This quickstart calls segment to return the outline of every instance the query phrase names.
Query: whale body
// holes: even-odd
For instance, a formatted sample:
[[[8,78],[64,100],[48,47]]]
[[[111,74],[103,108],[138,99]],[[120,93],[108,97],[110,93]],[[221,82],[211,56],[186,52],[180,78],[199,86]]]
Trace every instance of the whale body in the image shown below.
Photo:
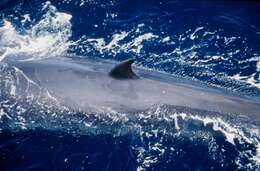
[[[100,108],[107,108],[122,111],[144,110],[154,105],[162,104],[187,107],[193,109],[198,109],[226,114],[242,115],[248,117],[258,123],[260,123],[260,101],[245,97],[239,96],[230,92],[201,84],[191,80],[184,80],[172,75],[140,68],[134,67],[132,72],[131,64],[134,62],[131,59],[124,72],[124,66],[119,64],[120,67],[113,68],[116,64],[110,61],[104,61],[89,59],[74,59],[63,57],[51,58],[38,60],[24,61],[4,61],[10,66],[15,67],[27,79],[32,83],[47,90],[51,97],[60,103],[74,110],[93,111]],[[17,83],[16,87],[12,93],[16,96],[27,96],[26,85]],[[37,97],[37,89],[32,93]]]

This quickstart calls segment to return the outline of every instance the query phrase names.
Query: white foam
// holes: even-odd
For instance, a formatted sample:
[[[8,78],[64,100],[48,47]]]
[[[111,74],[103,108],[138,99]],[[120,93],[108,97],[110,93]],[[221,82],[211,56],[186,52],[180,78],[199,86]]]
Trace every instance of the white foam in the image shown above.
[[[21,21],[23,24],[27,22],[31,22],[31,19],[29,14],[25,14],[23,17],[23,19]]]
[[[114,54],[121,52],[133,52],[138,54],[140,53],[142,48],[143,48],[143,42],[148,40],[153,39],[159,38],[159,36],[152,33],[144,33],[139,35],[135,37],[131,40],[129,41],[125,41],[126,39],[134,30],[131,31],[127,32],[125,32],[125,31],[114,34],[109,42],[107,42],[103,39],[105,38],[89,38],[85,41],[88,42],[90,44],[97,50],[102,54],[105,52],[108,52]],[[143,25],[139,26],[138,26],[137,30],[138,29],[141,27],[143,27]]]
[[[12,84],[11,87],[10,94],[13,96],[15,96],[16,92],[16,86]]]
[[[178,124],[178,120],[176,112],[173,116],[175,128],[177,130],[181,129],[180,128]]]
[[[126,44],[124,44],[122,48],[137,53],[138,55],[143,47],[142,42],[146,40],[148,40],[154,38],[159,38],[159,36],[155,35],[152,33],[146,33],[137,37],[133,40]]]
[[[4,20],[4,23],[2,27],[0,27],[0,61],[4,60],[8,56],[14,55],[25,56],[30,56],[30,60],[40,59],[53,56],[61,55],[65,53],[71,43],[69,39],[71,35],[71,25],[70,21],[72,17],[71,15],[64,13],[58,12],[56,8],[49,3],[51,2],[46,2],[42,10],[47,11],[39,22],[33,25],[30,29],[24,30],[16,30],[14,25],[8,20]],[[30,17],[27,13],[21,21],[22,23],[31,21]]]
[[[259,164],[260,164],[260,145],[259,141],[255,138],[257,134],[253,136],[251,134],[247,135],[243,132],[244,128],[234,125],[218,117],[203,116],[184,113],[180,113],[176,112],[172,113],[169,113],[159,106],[159,107],[154,110],[143,113],[139,116],[142,121],[147,121],[153,118],[152,116],[156,116],[156,121],[163,120],[174,124],[175,128],[178,131],[172,135],[177,136],[181,135],[182,131],[185,131],[188,127],[184,125],[191,123],[189,122],[196,123],[202,123],[205,129],[213,129],[208,131],[210,132],[215,131],[220,132],[226,137],[226,141],[235,146],[237,146],[235,140],[242,144],[247,143],[256,145],[257,149],[257,154],[255,155],[249,151],[253,156],[249,158],[251,160]],[[139,162],[138,170],[146,170],[154,164],[158,162],[158,156],[164,155],[165,151],[169,150],[163,146],[160,141],[154,143],[150,143],[147,149],[141,148],[138,150],[138,164]],[[168,134],[167,129],[159,130],[155,128],[151,132],[143,130],[142,126],[140,126],[140,136],[143,137],[149,138],[154,136],[157,137],[158,131],[163,134]],[[147,154],[155,152],[158,154],[155,156],[148,155]],[[240,157],[236,161],[239,166]],[[172,147],[171,150],[175,150]],[[200,129],[202,127],[199,125]],[[155,126],[150,126],[153,128]]]
[[[224,60],[226,59],[222,56],[215,55],[211,57],[213,60]]]
[[[260,163],[260,143],[258,143],[257,147],[256,151],[257,149],[257,152],[255,156],[253,156],[253,160],[255,160],[259,165]]]
[[[183,120],[195,120],[203,122],[204,126],[205,126],[210,123],[214,124],[213,125],[213,127],[212,127],[214,131],[221,131],[226,137],[226,141],[230,142],[231,144],[235,145],[234,140],[236,138],[242,138],[249,143],[252,143],[252,141],[246,137],[242,131],[237,128],[234,127],[230,124],[224,121],[223,119],[219,118],[202,117],[197,115],[188,115],[184,113],[180,113],[178,114],[174,113],[173,116],[176,115],[180,116]]]
[[[0,118],[1,120],[3,116],[5,116],[9,118],[10,119],[12,118],[6,113],[4,111],[1,107],[0,109]]]
[[[253,74],[249,76],[242,76],[239,74],[235,74],[234,76],[230,76],[229,78],[237,81],[246,83],[252,86],[256,87],[260,89],[260,82],[254,78],[256,73]]]
[[[210,35],[214,35],[217,31],[210,32],[208,31],[204,31],[206,32],[202,35],[205,36]]]
[[[260,89],[260,84],[259,80],[260,78],[260,73],[256,73],[259,72],[260,72],[260,56],[255,56],[251,58],[243,61],[238,62],[241,63],[245,63],[252,62],[256,62],[256,70],[257,72],[252,74],[248,76],[241,76],[240,74],[236,74],[230,77],[229,78],[234,80],[246,83],[252,86],[254,86]],[[256,75],[257,74],[259,75]],[[256,78],[258,79],[255,79]]]
[[[224,37],[224,43],[227,45],[231,43],[236,40],[236,37]]]
[[[120,41],[127,37],[128,35],[128,33],[126,32],[122,32],[118,34],[114,34],[112,37],[112,40],[106,45],[102,47],[101,48],[109,50],[113,50],[114,47],[119,47],[120,45],[119,46],[119,41]]]
[[[199,31],[204,29],[204,27],[199,27],[197,28],[196,28],[194,32],[190,35],[190,39],[193,40],[196,38],[196,33]]]
[[[244,134],[244,132],[239,128],[234,126],[220,118],[216,118],[204,117],[196,115],[188,115],[184,113],[179,113],[178,116],[180,116],[181,119],[186,120],[192,119],[193,120],[198,120],[203,122],[204,126],[206,126],[211,123],[212,125],[213,123],[213,127],[212,127],[214,131],[218,131],[222,132],[225,136],[226,137],[226,141],[234,145],[235,145],[234,139],[238,139],[240,141],[242,140],[246,142],[251,144],[255,144],[257,149],[257,153],[251,158],[258,164],[260,164],[260,144],[259,140],[254,137],[250,138]],[[254,130],[252,129],[249,131],[252,131],[252,135],[259,137],[259,131],[258,129]]]
[[[121,33],[114,34],[112,37],[111,41],[107,43],[105,41],[103,38],[99,38],[93,39],[91,38],[87,39],[88,42],[94,46],[94,48],[100,51],[100,53],[103,53],[103,51],[108,51],[110,50],[115,53],[115,50],[119,48],[120,48],[119,41],[120,41],[127,37],[128,33],[126,32],[119,32]]]
[[[164,43],[170,41],[170,37],[168,36],[162,39],[163,44]]]

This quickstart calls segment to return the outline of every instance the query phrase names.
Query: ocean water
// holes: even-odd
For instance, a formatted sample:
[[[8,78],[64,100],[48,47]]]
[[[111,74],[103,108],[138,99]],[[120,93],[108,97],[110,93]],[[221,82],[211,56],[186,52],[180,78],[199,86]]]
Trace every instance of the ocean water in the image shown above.
[[[260,134],[259,123],[248,123],[245,118],[233,117],[201,110],[193,110],[163,105],[156,105],[142,112],[123,113],[101,109],[95,113],[88,114],[83,112],[74,111],[50,102],[50,95],[46,92],[40,92],[48,96],[39,103],[28,97],[26,99],[15,96],[16,79],[19,74],[28,86],[26,91],[30,95],[31,89],[41,89],[37,84],[33,82],[21,71],[6,65],[5,60],[10,59],[19,61],[28,60],[35,60],[60,56],[71,58],[92,59],[121,61],[131,57],[136,59],[136,66],[170,74],[225,90],[260,101],[260,3],[256,1],[201,1],[191,0],[187,1],[129,0],[56,0],[51,1],[39,0],[1,0],[0,5],[0,159],[0,170],[149,170],[219,170],[223,171],[240,170],[260,170]]]

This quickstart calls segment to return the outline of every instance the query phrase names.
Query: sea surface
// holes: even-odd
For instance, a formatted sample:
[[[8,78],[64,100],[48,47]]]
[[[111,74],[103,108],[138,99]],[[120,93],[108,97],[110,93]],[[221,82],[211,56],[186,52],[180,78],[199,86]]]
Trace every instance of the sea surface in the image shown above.
[[[49,0],[0,0],[0,167],[0,171],[65,170],[107,170],[146,171],[150,170],[203,171],[238,171],[255,171],[260,170],[260,128],[259,123],[253,124],[246,122],[244,118],[234,118],[206,111],[172,107],[165,105],[156,105],[145,111],[139,112],[134,111],[131,115],[114,111],[109,111],[101,109],[95,113],[88,114],[66,108],[58,108],[51,106],[47,101],[41,104],[29,99],[20,99],[14,95],[15,77],[24,73],[6,65],[5,60],[11,58],[18,61],[33,60],[62,56],[70,58],[108,60],[119,62],[129,58],[134,58],[136,66],[190,80],[234,93],[260,102],[260,2],[250,0],[246,1],[226,0],[228,1],[168,0]],[[29,88],[40,88],[33,83],[27,80]]]

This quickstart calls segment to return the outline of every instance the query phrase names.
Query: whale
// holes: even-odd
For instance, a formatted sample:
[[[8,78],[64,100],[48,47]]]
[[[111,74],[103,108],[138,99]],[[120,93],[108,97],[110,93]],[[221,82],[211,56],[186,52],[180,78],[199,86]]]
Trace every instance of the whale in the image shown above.
[[[128,59],[119,63],[107,60],[64,57],[51,57],[51,58],[32,60],[8,60],[0,62],[10,67],[14,68],[14,72],[20,73],[15,75],[16,82],[15,86],[9,90],[12,96],[23,97],[30,95],[35,97],[39,96],[39,89],[28,87],[29,83],[35,87],[40,87],[45,90],[51,99],[71,109],[84,111],[88,112],[97,110],[101,108],[112,109],[118,111],[129,111],[144,110],[155,105],[168,105],[185,107],[191,109],[196,109],[230,115],[244,116],[249,118],[256,123],[260,123],[260,100],[246,96],[240,95],[230,91],[201,83],[193,80],[185,79],[173,75],[136,66],[134,59]],[[26,77],[27,83],[24,83],[24,81]]]

